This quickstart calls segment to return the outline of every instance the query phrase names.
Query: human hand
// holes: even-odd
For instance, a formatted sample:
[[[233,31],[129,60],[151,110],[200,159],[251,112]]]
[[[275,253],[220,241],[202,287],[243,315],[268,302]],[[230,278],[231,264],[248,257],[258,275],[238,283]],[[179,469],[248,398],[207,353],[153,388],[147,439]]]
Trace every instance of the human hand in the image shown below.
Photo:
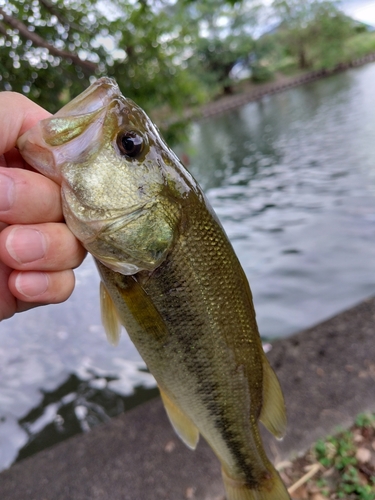
[[[75,282],[73,268],[77,267],[84,259],[86,252],[63,221],[59,186],[49,179],[34,171],[24,161],[15,147],[17,139],[27,130],[40,120],[48,117],[49,113],[22,95],[11,92],[0,92],[0,321],[20,312],[39,305],[62,302],[68,298],[73,291]]]

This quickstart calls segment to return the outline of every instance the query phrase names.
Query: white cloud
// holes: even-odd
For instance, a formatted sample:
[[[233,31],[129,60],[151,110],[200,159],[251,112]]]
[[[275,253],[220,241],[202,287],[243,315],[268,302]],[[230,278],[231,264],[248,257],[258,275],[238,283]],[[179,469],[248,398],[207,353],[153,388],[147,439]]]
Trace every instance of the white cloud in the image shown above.
[[[348,15],[359,21],[363,22],[370,25],[375,26],[375,0],[348,0],[350,1],[343,2],[341,7],[344,12]]]

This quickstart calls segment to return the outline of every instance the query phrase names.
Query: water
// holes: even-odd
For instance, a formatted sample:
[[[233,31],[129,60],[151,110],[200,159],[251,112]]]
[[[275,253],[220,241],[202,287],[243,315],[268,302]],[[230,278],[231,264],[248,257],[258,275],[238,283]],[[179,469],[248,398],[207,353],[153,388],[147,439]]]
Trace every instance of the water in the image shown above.
[[[350,306],[374,293],[375,237],[375,121],[373,111],[375,104],[375,65],[355,70],[267,98],[209,122],[195,126],[191,143],[191,169],[206,191],[230,238],[251,283],[261,335],[268,337],[281,337],[314,324]]]
[[[251,283],[261,334],[268,338],[285,336],[316,323],[375,293],[375,91],[375,64],[367,66],[252,103],[231,113],[193,126],[190,144],[185,151],[190,157],[190,168],[206,191],[230,238]],[[125,333],[118,348],[113,348],[106,341],[99,315],[98,293],[99,281],[93,262],[89,257],[77,271],[77,287],[71,299],[65,304],[35,309],[4,322],[0,327],[0,469],[8,467],[15,461],[78,432],[85,431],[155,393],[155,382]]]

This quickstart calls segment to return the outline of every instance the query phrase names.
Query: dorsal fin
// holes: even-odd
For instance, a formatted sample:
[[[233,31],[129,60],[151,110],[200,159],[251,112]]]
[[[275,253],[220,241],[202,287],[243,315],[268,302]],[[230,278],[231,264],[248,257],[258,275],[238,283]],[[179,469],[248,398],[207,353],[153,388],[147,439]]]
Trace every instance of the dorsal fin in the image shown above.
[[[199,432],[196,426],[184,412],[169,398],[163,390],[159,388],[163,403],[170,421],[175,431],[180,438],[189,448],[194,450],[196,448],[199,438]]]
[[[279,382],[265,355],[263,355],[263,401],[261,413],[259,419],[263,424],[276,438],[281,439],[285,434],[287,422],[286,417],[286,413],[284,399]]]
[[[107,289],[102,281],[100,283],[100,301],[101,317],[102,321],[107,337],[109,343],[115,346],[118,345],[120,337],[121,329],[121,325],[118,313],[116,308],[109,294]]]

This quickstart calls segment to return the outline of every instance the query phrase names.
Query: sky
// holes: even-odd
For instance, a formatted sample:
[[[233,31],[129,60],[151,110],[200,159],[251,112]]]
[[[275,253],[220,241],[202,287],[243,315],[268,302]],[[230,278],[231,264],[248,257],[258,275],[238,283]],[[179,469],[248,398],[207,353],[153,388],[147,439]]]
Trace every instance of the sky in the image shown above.
[[[375,27],[375,0],[342,0],[339,4],[340,8],[348,15],[353,18],[357,20],[373,26]],[[272,3],[272,0],[263,0],[264,4],[269,5]]]
[[[343,0],[341,8],[347,14],[357,20],[373,26],[375,26],[375,0]]]
[[[375,28],[375,0],[338,0],[338,7],[342,10],[349,16],[357,20],[367,24]],[[264,4],[268,6],[272,4],[272,0],[262,0]]]

